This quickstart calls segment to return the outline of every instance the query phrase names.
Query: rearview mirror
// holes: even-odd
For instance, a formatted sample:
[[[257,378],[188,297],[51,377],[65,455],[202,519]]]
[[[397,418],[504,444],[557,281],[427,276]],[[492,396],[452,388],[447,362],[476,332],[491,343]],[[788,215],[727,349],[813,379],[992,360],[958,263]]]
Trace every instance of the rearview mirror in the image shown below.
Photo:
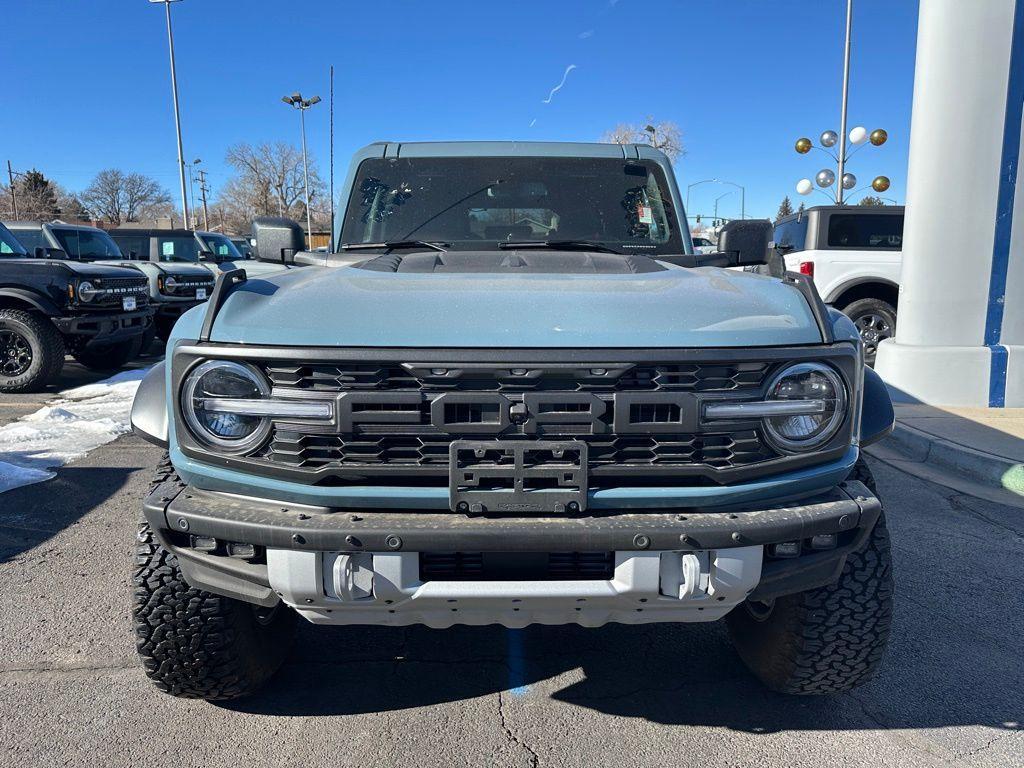
[[[253,220],[252,232],[255,243],[256,256],[260,261],[288,264],[295,263],[295,255],[305,249],[305,235],[299,223],[285,217],[259,217]]]

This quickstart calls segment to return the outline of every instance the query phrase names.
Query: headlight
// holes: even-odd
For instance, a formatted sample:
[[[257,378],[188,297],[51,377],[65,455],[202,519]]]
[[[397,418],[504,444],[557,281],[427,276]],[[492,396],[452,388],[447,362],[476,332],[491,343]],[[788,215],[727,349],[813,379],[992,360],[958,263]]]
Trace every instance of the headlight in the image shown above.
[[[167,293],[174,293],[178,286],[178,281],[172,274],[163,279],[163,290]]]
[[[777,375],[770,385],[767,401],[799,401],[815,405],[813,413],[782,414],[765,418],[764,423],[769,439],[779,448],[788,452],[801,452],[818,447],[834,436],[844,421],[847,407],[847,395],[845,386],[839,375],[830,367],[817,363],[801,363],[790,366]]]
[[[81,301],[86,302],[90,301],[102,292],[101,290],[97,288],[89,281],[83,281],[78,284],[78,294]]]
[[[270,420],[259,412],[259,406],[270,394],[270,387],[262,375],[250,367],[230,361],[208,361],[198,366],[186,377],[181,394],[181,409],[188,427],[201,442],[225,452],[242,453],[255,447],[265,439],[270,429]]]

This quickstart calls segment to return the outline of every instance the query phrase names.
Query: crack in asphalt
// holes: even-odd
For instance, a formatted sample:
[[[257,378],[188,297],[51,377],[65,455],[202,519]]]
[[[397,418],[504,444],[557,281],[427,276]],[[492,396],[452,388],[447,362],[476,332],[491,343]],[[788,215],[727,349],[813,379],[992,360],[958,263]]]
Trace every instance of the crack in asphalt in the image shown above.
[[[1018,530],[1012,526],[993,519],[979,510],[975,509],[968,501],[975,498],[965,494],[953,494],[945,498],[947,502],[958,511],[962,511],[975,518],[1002,530],[1012,533],[1019,537],[1024,537],[1024,531]]]
[[[505,702],[504,691],[498,691],[497,695],[498,705],[498,713],[501,727],[510,746],[514,746],[526,752],[530,757],[531,764],[532,768],[538,768],[540,764],[539,754],[524,741],[515,734],[508,723],[505,712]]]

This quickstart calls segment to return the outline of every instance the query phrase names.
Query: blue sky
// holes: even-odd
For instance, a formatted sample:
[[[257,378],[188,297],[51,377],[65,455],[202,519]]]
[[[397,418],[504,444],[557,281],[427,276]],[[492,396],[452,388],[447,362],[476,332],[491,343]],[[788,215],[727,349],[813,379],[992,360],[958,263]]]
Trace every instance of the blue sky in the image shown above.
[[[328,66],[335,64],[336,184],[352,151],[373,140],[492,139],[595,140],[616,123],[673,120],[682,128],[688,153],[676,163],[681,186],[713,176],[747,186],[747,215],[770,216],[799,180],[832,163],[821,152],[799,157],[791,148],[798,137],[838,128],[845,2],[841,0],[596,0],[491,2],[300,0],[186,0],[172,5],[186,156],[202,158],[214,190],[229,177],[223,154],[232,143],[299,139],[297,114],[279,100],[296,89],[326,99],[307,114],[309,143],[325,174],[328,150]],[[10,159],[17,170],[35,167],[71,189],[82,189],[99,169],[113,167],[144,172],[158,179],[177,198],[176,160],[163,7],[140,0],[4,0],[4,26],[26,45],[0,50],[7,113],[0,123],[0,162]],[[850,124],[887,128],[891,140],[882,148],[868,147],[850,163],[863,184],[881,172],[893,178],[891,197],[904,201],[917,13],[917,0],[856,0]],[[692,190],[690,212],[711,212],[713,199],[733,188],[707,184]],[[719,201],[720,215],[739,215],[739,191]],[[575,66],[548,105],[543,103],[571,63]]]

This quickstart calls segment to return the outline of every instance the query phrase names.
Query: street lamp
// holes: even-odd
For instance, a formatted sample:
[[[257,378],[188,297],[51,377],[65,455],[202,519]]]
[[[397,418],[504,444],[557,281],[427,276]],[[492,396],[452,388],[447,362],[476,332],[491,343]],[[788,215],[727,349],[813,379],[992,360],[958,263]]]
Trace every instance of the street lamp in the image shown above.
[[[186,196],[185,168],[180,117],[173,37],[170,6],[172,2],[177,2],[181,0],[149,0],[150,3],[161,3],[165,4],[167,30],[168,34],[171,80],[176,133],[177,137],[177,145],[180,187],[183,215],[187,227],[189,219],[189,213],[188,200]]]
[[[283,102],[297,109],[300,115],[305,193],[305,206],[306,210],[308,241],[307,245],[311,245],[312,235],[307,158],[305,129],[304,124],[304,114],[307,109],[321,101],[320,97],[315,95],[308,99],[304,99],[298,91],[290,96],[281,97]]]
[[[689,211],[689,206],[690,188],[707,183],[716,183],[729,185],[735,187],[741,191],[741,219],[745,219],[745,187],[736,183],[716,178],[712,178],[692,183],[687,186],[686,203],[686,210]]]

